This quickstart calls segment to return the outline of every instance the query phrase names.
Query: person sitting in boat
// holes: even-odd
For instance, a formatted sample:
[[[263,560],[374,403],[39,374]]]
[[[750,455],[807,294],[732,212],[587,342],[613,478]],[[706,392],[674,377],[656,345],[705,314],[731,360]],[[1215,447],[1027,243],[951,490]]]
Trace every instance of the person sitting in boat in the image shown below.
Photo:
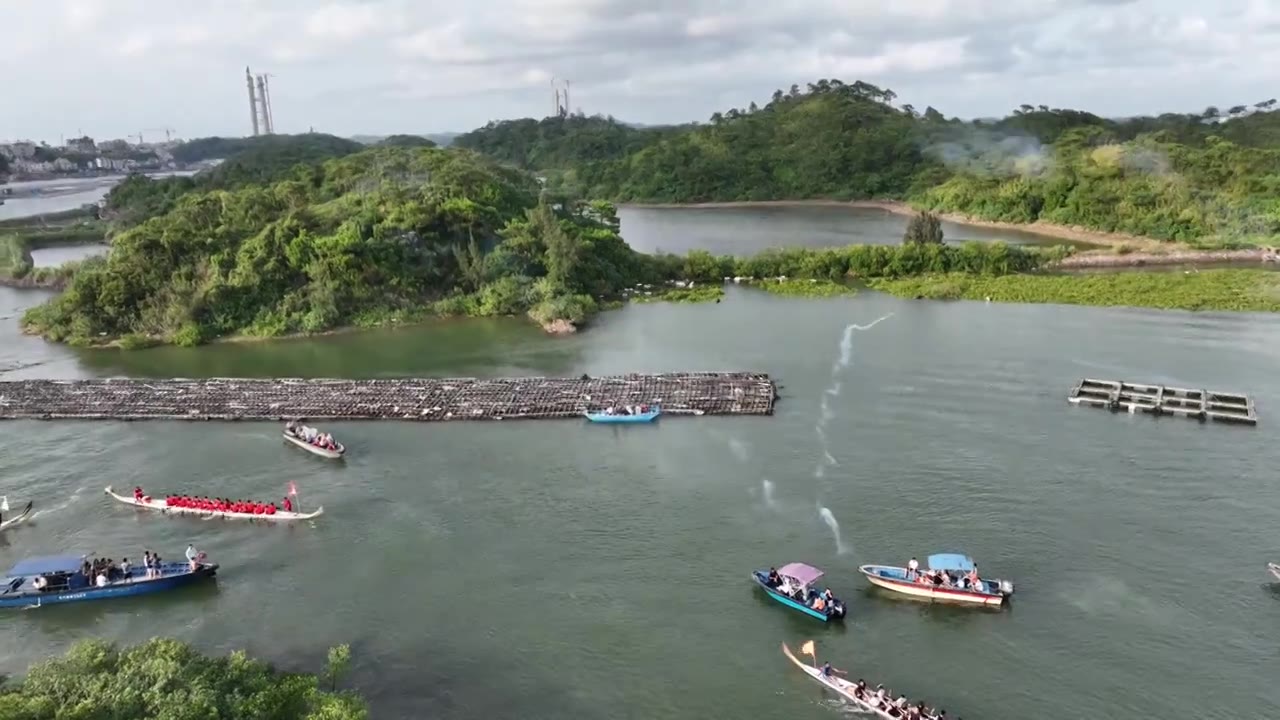
[[[978,575],[976,564],[975,563],[965,577],[972,589],[981,591],[982,587],[980,579]]]
[[[852,694],[857,698],[861,700],[866,700],[866,686],[865,681],[861,678],[859,678],[852,689]]]
[[[825,612],[826,608],[826,602],[822,595],[817,595],[814,599],[811,608],[820,612]]]
[[[33,581],[33,588],[39,591],[44,591],[48,585],[48,579],[43,575],[38,575]]]
[[[136,486],[134,490],[134,497],[135,501],[142,502],[144,495],[142,488],[140,486]]]
[[[776,568],[771,567],[766,580],[766,585],[771,588],[775,589],[781,586],[782,580],[777,571]]]

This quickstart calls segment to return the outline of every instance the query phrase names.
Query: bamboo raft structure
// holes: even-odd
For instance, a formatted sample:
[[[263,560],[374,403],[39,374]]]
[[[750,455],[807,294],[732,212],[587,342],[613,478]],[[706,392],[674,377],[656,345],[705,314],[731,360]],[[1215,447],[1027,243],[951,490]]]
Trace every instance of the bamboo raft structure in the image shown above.
[[[1159,416],[1165,414],[1187,417],[1204,422],[1209,420],[1228,423],[1257,426],[1257,415],[1253,400],[1244,394],[1216,392],[1159,385],[1151,385],[1085,378],[1072,391],[1067,400],[1073,404],[1107,408],[1113,411],[1126,411],[1132,414],[1140,412]]]
[[[243,378],[165,379],[110,378],[79,380],[21,380],[0,382],[0,419],[173,420],[206,420],[213,421],[315,419],[343,420],[374,419],[429,421],[582,418],[586,409],[641,404],[659,404],[664,415],[772,415],[778,388],[767,374],[751,372],[699,372],[568,378],[535,377],[496,379],[457,378],[435,379],[247,379]]]

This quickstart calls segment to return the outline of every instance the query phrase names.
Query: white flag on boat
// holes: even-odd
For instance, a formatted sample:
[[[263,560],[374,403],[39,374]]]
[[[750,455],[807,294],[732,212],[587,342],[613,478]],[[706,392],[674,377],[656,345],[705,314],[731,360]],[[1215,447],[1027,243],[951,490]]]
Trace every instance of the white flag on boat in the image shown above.
[[[0,501],[0,511],[4,512],[8,512],[10,509],[7,499],[7,496],[4,496]]]
[[[809,640],[804,643],[800,649],[803,654],[807,654],[812,657],[816,657],[815,652],[815,648],[813,640]]]

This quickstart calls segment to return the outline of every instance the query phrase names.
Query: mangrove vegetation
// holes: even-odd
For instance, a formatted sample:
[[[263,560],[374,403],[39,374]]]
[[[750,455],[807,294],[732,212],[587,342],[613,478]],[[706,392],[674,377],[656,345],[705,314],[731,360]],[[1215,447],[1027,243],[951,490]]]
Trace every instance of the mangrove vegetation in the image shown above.
[[[173,639],[154,639],[140,645],[122,648],[100,641],[83,641],[72,647],[64,656],[33,665],[23,680],[0,687],[0,716],[9,720],[66,720],[88,718],[104,720],[132,720],[140,718],[178,718],[290,720],[364,720],[369,714],[361,697],[337,687],[350,662],[350,651],[346,645],[331,648],[323,675],[282,672],[239,651],[224,657],[208,657]]]

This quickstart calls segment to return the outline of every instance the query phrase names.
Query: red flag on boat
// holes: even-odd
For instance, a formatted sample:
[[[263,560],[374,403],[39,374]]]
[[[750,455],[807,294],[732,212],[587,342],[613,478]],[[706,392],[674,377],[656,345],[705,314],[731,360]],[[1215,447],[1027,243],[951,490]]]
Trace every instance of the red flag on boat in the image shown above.
[[[298,493],[295,485],[293,481],[290,481],[289,486],[288,494],[296,497]]]

